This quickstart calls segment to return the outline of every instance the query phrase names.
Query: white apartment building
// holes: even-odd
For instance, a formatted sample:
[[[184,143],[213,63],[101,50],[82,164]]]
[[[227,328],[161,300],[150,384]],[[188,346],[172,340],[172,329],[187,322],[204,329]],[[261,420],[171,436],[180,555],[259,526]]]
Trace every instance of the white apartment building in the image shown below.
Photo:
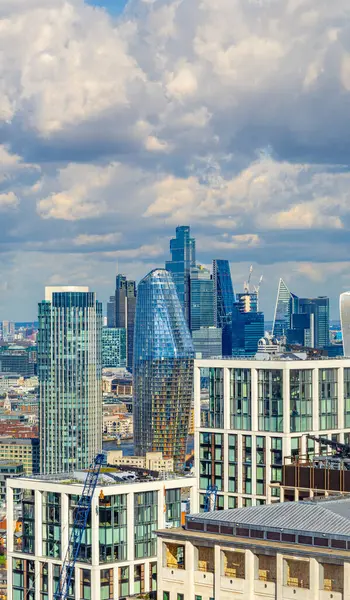
[[[195,360],[194,374],[195,422],[195,468],[202,507],[207,486],[213,485],[218,487],[217,508],[223,509],[261,504],[279,500],[283,463],[287,457],[322,453],[324,449],[304,435],[309,433],[348,442],[350,437],[350,359],[313,359],[303,360],[293,355],[281,355],[267,360],[245,359],[219,359]]]
[[[158,531],[158,553],[160,560],[158,600],[264,600],[350,600],[350,500],[339,499],[330,501],[291,502],[190,515],[186,518],[186,528]]]
[[[155,478],[149,474],[144,476],[111,468],[103,468],[93,496],[88,526],[81,545],[79,559],[76,565],[73,585],[68,600],[120,600],[137,593],[145,593],[156,590],[158,564],[156,530],[162,528],[179,527],[185,516],[181,513],[181,499],[189,496],[192,510],[196,510],[197,497],[195,477],[174,477],[170,479]],[[53,600],[63,559],[67,551],[74,511],[82,491],[85,472],[80,471],[73,474],[37,476],[9,480],[7,486],[7,524],[8,600]],[[22,529],[15,520],[18,513],[14,510],[14,495],[18,489],[23,490],[22,511]],[[122,478],[134,476],[134,481],[126,481]]]

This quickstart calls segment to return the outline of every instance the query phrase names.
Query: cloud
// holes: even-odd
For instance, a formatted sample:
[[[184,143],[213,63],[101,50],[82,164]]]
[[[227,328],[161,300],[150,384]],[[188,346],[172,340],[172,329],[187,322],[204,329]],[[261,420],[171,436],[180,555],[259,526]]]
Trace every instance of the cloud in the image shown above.
[[[110,264],[116,261],[131,276],[139,278],[154,266],[162,266],[167,255],[168,242],[176,225],[189,223],[198,241],[198,260],[209,265],[214,253],[229,258],[240,282],[241,266],[251,262],[263,264],[272,282],[266,285],[266,311],[274,301],[273,281],[287,272],[292,286],[304,285],[310,293],[330,293],[335,297],[347,280],[348,267],[339,271],[335,265],[348,264],[350,220],[350,130],[349,107],[350,81],[350,6],[348,0],[320,1],[308,0],[190,0],[130,0],[124,14],[117,20],[79,0],[2,0],[0,7],[0,206],[0,223],[1,279],[9,282],[1,307],[21,317],[23,307],[16,281],[25,280],[31,302],[25,308],[34,313],[36,288],[54,277],[63,282],[67,268],[74,264],[69,279],[93,283],[106,299],[114,282]],[[25,271],[37,268],[38,273],[27,281]],[[103,274],[94,278],[93,269]]]

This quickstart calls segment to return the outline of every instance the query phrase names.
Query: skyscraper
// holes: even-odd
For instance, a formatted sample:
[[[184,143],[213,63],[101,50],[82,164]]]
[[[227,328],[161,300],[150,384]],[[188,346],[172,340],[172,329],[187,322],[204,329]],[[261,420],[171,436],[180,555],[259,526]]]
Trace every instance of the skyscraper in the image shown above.
[[[115,326],[116,319],[115,302],[115,295],[114,295],[110,297],[109,302],[107,302],[107,327],[110,328],[114,328]]]
[[[341,324],[343,343],[344,352],[344,356],[349,357],[350,355],[350,292],[345,292],[340,295],[340,314]]]
[[[175,284],[180,303],[183,309],[186,321],[189,326],[190,322],[190,270],[196,266],[196,260],[195,239],[190,237],[190,226],[180,226],[176,228],[176,237],[170,240],[170,244],[171,260],[166,262],[165,268],[171,273]]]
[[[113,368],[126,367],[127,361],[127,353],[126,332],[126,328],[118,328],[104,327],[102,331],[102,368]]]
[[[209,270],[200,265],[191,269],[190,274],[190,329],[192,332],[204,327],[214,327],[214,293],[213,280]]]
[[[304,314],[313,315],[314,325],[314,331],[313,335],[314,343],[314,348],[321,349],[329,344],[329,297],[319,297],[317,298],[298,298],[297,305],[299,314]]]
[[[40,448],[41,472],[45,474],[71,471],[75,469],[88,467],[97,452],[101,450],[102,416],[101,361],[102,306],[96,299],[96,295],[86,287],[46,287],[45,292],[45,300],[39,304],[38,355],[38,370],[40,397]]]
[[[115,305],[115,328],[125,328],[127,332],[127,366],[132,369],[133,359],[134,329],[136,302],[136,283],[132,280],[128,280],[124,275],[118,274],[116,278]]]
[[[177,469],[181,469],[184,464],[192,395],[194,348],[172,277],[165,269],[152,270],[140,283],[138,289],[135,330],[134,367],[134,435],[136,454],[143,455],[148,451],[162,451],[164,458],[173,458]]]
[[[264,335],[264,315],[262,312],[254,311],[249,311],[245,312],[240,309],[240,305],[237,301],[233,306],[232,323],[232,336],[231,340],[232,346],[232,356],[238,355],[253,356],[255,355],[258,349],[258,342]]]
[[[232,308],[235,298],[231,277],[229,262],[228,260],[215,259],[213,262],[214,299],[214,307],[215,325],[216,327],[223,328],[226,323],[228,323],[232,315]]]
[[[290,329],[290,324],[291,310],[292,308],[291,303],[292,295],[282,278],[280,278],[279,282],[274,316],[272,334],[273,336],[278,338],[286,334],[288,329]]]

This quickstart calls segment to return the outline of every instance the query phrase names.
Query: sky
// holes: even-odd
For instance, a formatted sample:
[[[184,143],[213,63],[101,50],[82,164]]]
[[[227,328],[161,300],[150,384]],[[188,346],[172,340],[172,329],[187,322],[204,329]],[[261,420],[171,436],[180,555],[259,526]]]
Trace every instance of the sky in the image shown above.
[[[130,0],[125,8],[115,0],[104,0],[104,8],[78,0],[0,0],[0,319],[34,320],[38,302],[43,298],[45,285],[89,285],[104,302],[113,291],[116,271],[138,280],[169,258],[169,240],[178,224],[189,225],[197,242],[198,262],[209,266],[213,258],[230,259],[234,288],[239,291],[253,263],[255,283],[262,273],[261,306],[269,320],[272,316],[279,277],[283,277],[290,289],[299,296],[330,295],[332,318],[338,318],[338,294],[350,288],[350,0]]]

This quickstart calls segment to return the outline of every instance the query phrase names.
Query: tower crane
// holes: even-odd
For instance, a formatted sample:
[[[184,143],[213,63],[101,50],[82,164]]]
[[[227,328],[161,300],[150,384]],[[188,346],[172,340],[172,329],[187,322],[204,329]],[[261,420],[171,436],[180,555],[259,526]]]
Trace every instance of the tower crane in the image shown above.
[[[307,433],[306,437],[318,443],[329,446],[335,450],[335,456],[341,458],[350,458],[350,445],[331,440],[327,438],[316,436]]]
[[[244,282],[244,292],[247,294],[251,293],[250,292],[250,284],[251,278],[253,271],[253,265],[251,265],[249,270],[249,274],[247,282]]]
[[[73,527],[70,537],[67,551],[63,563],[60,576],[54,596],[54,600],[66,600],[74,573],[75,565],[78,558],[83,536],[87,526],[87,522],[91,511],[92,500],[102,465],[104,461],[104,455],[101,453],[96,456],[88,471],[85,481],[82,494],[79,499],[77,506],[75,510]]]

